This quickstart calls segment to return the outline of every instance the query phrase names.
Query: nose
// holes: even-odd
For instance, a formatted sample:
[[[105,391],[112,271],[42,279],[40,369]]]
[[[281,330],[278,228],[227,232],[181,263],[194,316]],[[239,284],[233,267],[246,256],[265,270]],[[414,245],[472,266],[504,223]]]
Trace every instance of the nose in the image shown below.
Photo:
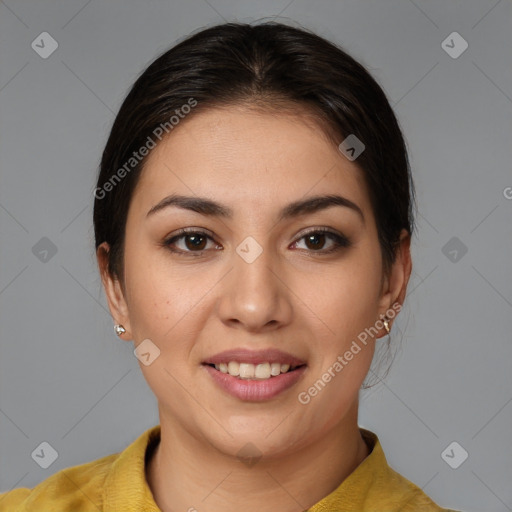
[[[218,313],[222,321],[228,326],[247,330],[253,332],[273,330],[289,323],[292,316],[292,306],[291,299],[293,295],[287,284],[286,270],[272,254],[270,249],[260,246],[263,250],[253,261],[250,252],[255,250],[254,245],[243,246],[238,249],[250,249],[245,252],[233,252],[232,262],[233,268],[220,283],[221,289],[218,307]]]

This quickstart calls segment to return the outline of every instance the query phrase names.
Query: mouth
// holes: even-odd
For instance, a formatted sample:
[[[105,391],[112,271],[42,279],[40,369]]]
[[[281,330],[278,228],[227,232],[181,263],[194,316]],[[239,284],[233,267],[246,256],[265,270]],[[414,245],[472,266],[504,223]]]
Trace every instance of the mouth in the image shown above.
[[[235,361],[230,361],[217,364],[211,363],[202,363],[224,374],[227,374],[240,380],[266,380],[274,378],[286,373],[290,373],[306,366],[306,364],[296,364],[273,362],[269,361],[257,364]]]
[[[242,349],[235,349],[226,351],[207,358],[201,364],[213,381],[220,389],[239,400],[256,402],[274,399],[297,384],[303,377],[307,369],[306,361],[288,353],[275,349],[269,349],[257,351]]]
[[[293,355],[274,348],[264,350],[254,351],[241,348],[222,352],[206,359],[202,364],[210,367],[224,374],[243,380],[266,380],[274,378],[286,373],[293,372],[306,365],[305,361]]]

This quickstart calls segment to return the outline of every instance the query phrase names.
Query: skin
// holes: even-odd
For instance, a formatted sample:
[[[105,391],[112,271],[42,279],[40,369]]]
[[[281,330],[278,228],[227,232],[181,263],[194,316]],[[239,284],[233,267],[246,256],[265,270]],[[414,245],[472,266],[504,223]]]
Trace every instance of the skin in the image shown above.
[[[160,355],[148,366],[138,363],[158,402],[162,438],[147,468],[147,480],[160,510],[256,511],[275,510],[294,512],[305,510],[330,493],[368,456],[368,448],[360,434],[357,422],[359,389],[369,369],[375,346],[374,338],[306,405],[300,404],[296,396],[317,381],[365,328],[372,326],[395,303],[402,305],[411,271],[410,237],[404,229],[395,262],[389,274],[384,276],[375,222],[361,170],[341,154],[313,121],[298,110],[296,115],[272,114],[235,107],[202,111],[184,120],[150,154],[129,208],[126,229],[124,286],[107,272],[108,243],[98,247],[97,258],[110,310],[115,321],[127,329],[122,338],[138,345],[147,337],[160,349]],[[275,347],[306,360],[308,367],[299,383],[275,398],[257,403],[240,400],[223,392],[200,364],[210,355],[240,347],[256,350]],[[170,193],[207,197],[234,209],[233,219],[214,218],[173,206],[147,218],[148,210]],[[286,204],[306,197],[336,193],[358,204],[364,215],[364,222],[354,210],[338,206],[279,222],[276,215]],[[194,245],[187,236],[173,244],[185,254],[174,254],[161,243],[183,227],[203,228],[214,234],[201,245],[202,257],[193,257]],[[305,230],[325,226],[349,238],[351,245],[322,257],[321,252],[335,244],[329,237],[308,243]],[[236,247],[249,235],[261,245],[263,253],[250,265],[236,253]],[[250,441],[263,457],[251,467],[238,460],[237,452]],[[377,337],[387,334],[381,328]]]

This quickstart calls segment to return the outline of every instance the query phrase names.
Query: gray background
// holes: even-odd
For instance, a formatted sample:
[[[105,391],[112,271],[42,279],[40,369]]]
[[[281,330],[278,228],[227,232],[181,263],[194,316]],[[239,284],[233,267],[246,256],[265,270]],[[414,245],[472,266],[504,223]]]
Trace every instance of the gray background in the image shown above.
[[[418,234],[413,243],[414,268],[406,304],[392,330],[394,341],[400,347],[387,380],[362,394],[360,425],[378,433],[390,464],[440,504],[471,512],[512,511],[512,270],[512,140],[512,7],[510,1],[397,1],[276,1],[192,0],[187,2],[74,0],[65,2],[0,0],[1,73],[0,78],[1,237],[0,270],[0,492],[19,486],[31,487],[61,469],[120,451],[158,420],[156,400],[142,377],[132,344],[119,341],[114,334],[94,256],[92,220],[93,191],[99,159],[117,109],[134,79],[155,56],[194,30],[224,21],[251,21],[266,16],[300,24],[340,44],[371,71],[389,95],[407,138],[418,195]],[[50,467],[42,470],[30,455],[45,440],[60,454]],[[440,455],[455,440],[470,454],[467,461],[453,470]],[[468,49],[456,59],[447,54],[441,43],[455,30],[468,42]],[[58,42],[58,49],[45,60],[30,45],[45,30]],[[46,236],[58,251],[43,257],[36,244]]]

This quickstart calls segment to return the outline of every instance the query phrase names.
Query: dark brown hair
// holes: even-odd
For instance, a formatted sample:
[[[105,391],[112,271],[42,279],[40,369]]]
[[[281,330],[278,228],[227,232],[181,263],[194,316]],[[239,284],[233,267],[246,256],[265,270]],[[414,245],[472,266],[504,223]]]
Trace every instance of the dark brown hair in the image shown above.
[[[348,135],[353,134],[364,143],[365,148],[356,161],[363,174],[376,222],[384,269],[386,273],[394,260],[401,230],[405,228],[412,236],[414,191],[405,142],[393,111],[382,89],[362,65],[334,44],[311,32],[276,22],[267,22],[259,24],[227,23],[202,30],[186,38],[154,60],[135,82],[124,101],[115,120],[102,156],[94,203],[94,224],[96,250],[102,242],[108,242],[110,249],[108,271],[124,283],[123,257],[126,221],[129,205],[145,162],[138,154],[139,148],[154,146],[182,118],[212,107],[245,104],[256,108],[289,111],[292,105],[298,113],[311,112],[318,118],[326,136],[338,146]]]

